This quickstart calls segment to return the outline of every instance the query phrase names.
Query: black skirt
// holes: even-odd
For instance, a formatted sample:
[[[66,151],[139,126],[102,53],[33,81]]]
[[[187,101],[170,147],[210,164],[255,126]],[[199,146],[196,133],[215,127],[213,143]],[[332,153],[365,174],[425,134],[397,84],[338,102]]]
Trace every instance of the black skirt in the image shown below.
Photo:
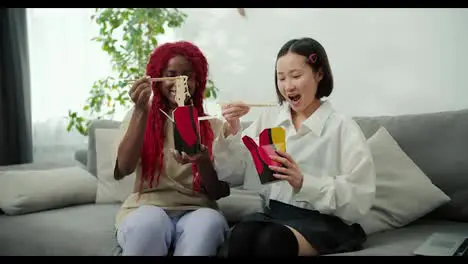
[[[311,245],[320,255],[347,252],[359,250],[367,238],[366,234],[359,224],[354,224],[348,225],[339,218],[335,216],[323,214],[317,211],[304,209],[274,200],[270,200],[269,206],[264,213],[255,213],[247,216],[241,221],[257,221],[278,223],[292,228],[299,232]]]

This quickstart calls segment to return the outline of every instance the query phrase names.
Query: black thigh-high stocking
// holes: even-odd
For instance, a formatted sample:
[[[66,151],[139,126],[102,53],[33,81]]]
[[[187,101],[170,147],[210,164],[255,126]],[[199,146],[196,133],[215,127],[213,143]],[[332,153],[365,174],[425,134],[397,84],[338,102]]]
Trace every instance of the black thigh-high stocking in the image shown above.
[[[270,223],[255,221],[248,221],[246,222],[242,222],[234,226],[233,230],[231,232],[228,242],[228,257],[243,256],[254,256],[256,238],[259,234],[261,230]]]
[[[261,230],[259,235],[257,236],[255,250],[254,254],[258,257],[281,257],[298,256],[299,250],[299,245],[296,237],[292,231],[287,227],[281,224],[271,223]]]
[[[241,256],[261,256],[265,257],[274,256],[297,256],[299,247],[297,240],[293,232],[285,226],[274,223],[250,221],[240,223],[233,228],[228,243],[228,257]]]

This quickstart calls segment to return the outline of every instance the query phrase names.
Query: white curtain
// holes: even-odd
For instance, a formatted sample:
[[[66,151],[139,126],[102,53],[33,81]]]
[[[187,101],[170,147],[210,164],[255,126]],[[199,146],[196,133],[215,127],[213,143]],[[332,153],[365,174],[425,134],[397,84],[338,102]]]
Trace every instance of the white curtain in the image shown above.
[[[107,76],[111,73],[111,66],[108,54],[101,50],[99,43],[90,40],[98,34],[98,27],[90,18],[93,12],[91,8],[50,9],[44,8],[29,8],[28,13],[28,28],[31,70],[31,101],[33,129],[34,162],[69,162],[73,160],[75,151],[87,147],[87,138],[75,131],[67,132],[66,127],[68,123],[67,117],[69,110],[80,112],[85,102],[94,81]],[[167,30],[167,34],[159,39],[160,43],[175,40],[175,35],[173,31]],[[113,119],[121,119],[126,109],[120,109]]]

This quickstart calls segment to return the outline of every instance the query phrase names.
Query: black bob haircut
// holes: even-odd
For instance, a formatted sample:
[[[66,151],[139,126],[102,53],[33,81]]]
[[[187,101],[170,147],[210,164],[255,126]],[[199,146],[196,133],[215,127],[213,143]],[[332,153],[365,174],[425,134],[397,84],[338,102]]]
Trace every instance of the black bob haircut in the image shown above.
[[[333,77],[327,54],[322,45],[317,41],[311,38],[306,37],[299,39],[294,39],[290,40],[283,45],[279,51],[276,60],[290,52],[303,56],[306,62],[315,73],[321,69],[323,73],[323,77],[318,86],[315,97],[318,99],[329,96],[333,90]],[[285,99],[281,94],[278,87],[277,81],[276,64],[275,67],[275,76],[274,74],[276,91],[280,105]]]

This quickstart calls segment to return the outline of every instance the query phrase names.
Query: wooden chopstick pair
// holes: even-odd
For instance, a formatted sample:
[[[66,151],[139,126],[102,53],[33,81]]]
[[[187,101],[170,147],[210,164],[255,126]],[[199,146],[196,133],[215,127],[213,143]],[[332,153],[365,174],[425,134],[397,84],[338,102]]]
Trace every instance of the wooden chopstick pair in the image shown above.
[[[154,82],[155,81],[161,81],[172,80],[176,80],[180,78],[180,76],[175,76],[177,77],[167,77],[153,78],[149,78],[150,80]],[[131,83],[138,81],[140,79],[135,79],[133,80],[127,80],[124,82]]]
[[[273,107],[278,105],[271,103],[268,104],[268,103],[259,104],[258,102],[257,104],[253,103],[243,103],[247,106],[252,107]],[[218,102],[217,104],[222,106],[223,105],[232,104],[228,102]]]

